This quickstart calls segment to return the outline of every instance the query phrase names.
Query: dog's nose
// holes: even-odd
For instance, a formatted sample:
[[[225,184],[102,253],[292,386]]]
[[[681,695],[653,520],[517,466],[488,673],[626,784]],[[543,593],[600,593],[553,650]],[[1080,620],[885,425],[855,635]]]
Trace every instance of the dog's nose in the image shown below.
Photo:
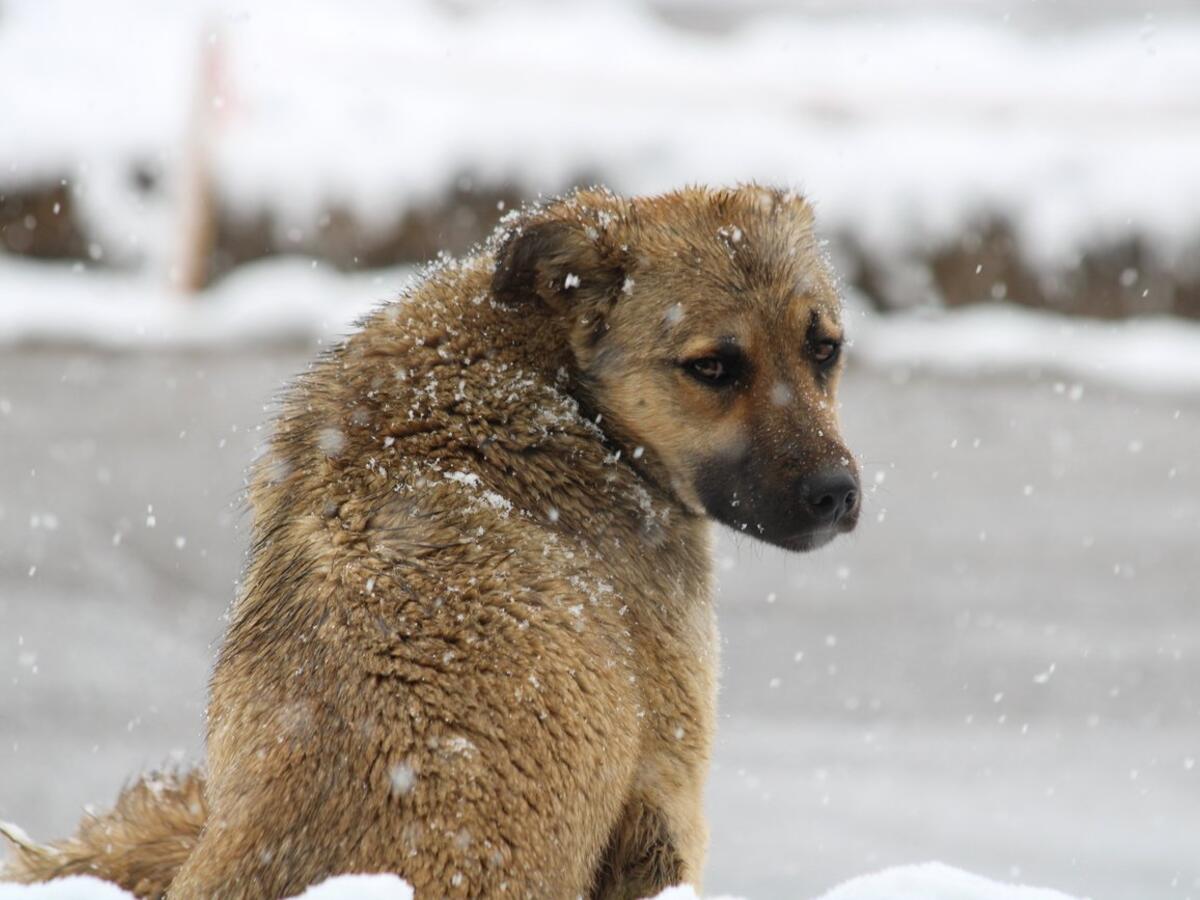
[[[853,474],[845,469],[839,469],[822,472],[804,479],[800,482],[801,500],[819,525],[834,526],[856,508],[859,498],[859,484]]]

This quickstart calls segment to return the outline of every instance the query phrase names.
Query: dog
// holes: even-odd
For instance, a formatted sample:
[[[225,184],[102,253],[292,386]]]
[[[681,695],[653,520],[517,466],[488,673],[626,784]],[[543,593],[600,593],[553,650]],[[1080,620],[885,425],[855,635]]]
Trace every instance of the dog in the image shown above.
[[[206,771],[149,776],[126,790],[112,811],[88,820],[74,838],[44,847],[19,836],[8,877],[29,882],[82,871],[111,880],[143,897],[285,897],[341,872],[394,872],[411,882],[418,897],[635,898],[701,878],[707,839],[701,801],[714,731],[718,643],[711,588],[710,521],[792,551],[813,550],[855,527],[862,499],[857,466],[839,435],[836,397],[844,340],[836,284],[814,232],[811,205],[794,193],[749,184],[724,191],[696,187],[634,200],[593,188],[513,213],[474,256],[433,266],[400,301],[382,307],[293,386],[251,480],[252,544],[247,572],[211,682]]]

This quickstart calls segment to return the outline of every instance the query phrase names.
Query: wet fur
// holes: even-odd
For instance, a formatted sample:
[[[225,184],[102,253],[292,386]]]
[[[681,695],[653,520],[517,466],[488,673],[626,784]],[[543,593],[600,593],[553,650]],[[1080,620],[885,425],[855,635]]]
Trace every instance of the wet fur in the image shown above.
[[[157,794],[136,783],[107,815],[86,820],[77,836],[51,847],[18,849],[8,875],[26,881],[86,870],[148,897],[282,897],[339,872],[395,872],[413,883],[419,897],[636,897],[701,877],[707,837],[700,803],[714,729],[718,647],[711,593],[708,517],[700,489],[719,497],[737,470],[756,473],[738,513],[744,529],[768,538],[767,487],[834,460],[853,466],[837,436],[833,380],[815,378],[802,350],[816,322],[837,329],[838,304],[802,198],[752,186],[728,191],[691,190],[636,201],[588,190],[511,217],[478,256],[432,269],[403,300],[385,307],[301,378],[286,396],[268,450],[255,466],[250,495],[254,518],[250,563],[212,679],[205,783],[192,774]],[[676,363],[689,344],[733,328],[747,344],[764,383],[721,399],[688,381]],[[797,399],[786,409],[763,398],[782,378]]]
[[[181,866],[194,849],[207,817],[202,776],[197,772],[181,774],[166,772],[145,775],[124,789],[114,807],[105,813],[86,815],[74,837],[46,846],[31,843],[23,833],[0,822],[0,832],[12,842],[13,854],[5,874],[8,880],[28,883],[75,875],[90,875],[113,881],[140,898],[161,898]]]

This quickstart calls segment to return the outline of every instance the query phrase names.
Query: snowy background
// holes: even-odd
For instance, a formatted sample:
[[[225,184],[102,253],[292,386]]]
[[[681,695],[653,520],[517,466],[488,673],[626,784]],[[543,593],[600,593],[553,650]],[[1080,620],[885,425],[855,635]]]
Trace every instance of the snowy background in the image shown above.
[[[708,799],[713,839],[706,890],[755,898],[814,896],[857,874],[935,858],[1002,882],[1028,882],[1091,898],[1200,898],[1200,69],[1200,12],[1192,2],[821,2],[666,0],[596,4],[536,2],[329,3],[0,0],[0,815],[45,838],[69,831],[85,802],[103,804],[140,767],[200,758],[204,683],[246,543],[238,496],[273,395],[360,312],[397,293],[415,264],[443,248],[461,252],[515,202],[596,179],[630,193],[755,178],[806,190],[843,272],[853,344],[843,395],[846,439],[859,454],[870,496],[859,532],[814,556],[791,556],[723,534],[718,553],[724,650],[722,717]]]

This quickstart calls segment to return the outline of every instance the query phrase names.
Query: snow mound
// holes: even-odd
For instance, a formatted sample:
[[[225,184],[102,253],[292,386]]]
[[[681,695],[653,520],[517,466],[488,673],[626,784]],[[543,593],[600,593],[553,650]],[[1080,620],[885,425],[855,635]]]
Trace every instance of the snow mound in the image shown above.
[[[680,885],[666,889],[651,900],[702,900],[700,896],[691,885]],[[713,896],[703,900],[738,900],[739,898],[727,896]]]
[[[78,265],[46,264],[0,258],[0,296],[10,302],[0,303],[0,344],[75,343],[112,349],[225,347],[261,343],[283,343],[335,337],[352,329],[354,322],[380,303],[399,297],[414,268],[404,267],[344,275],[290,256],[246,265],[197,298],[179,293],[164,280],[118,272],[94,271]]]
[[[856,878],[821,896],[819,900],[967,900],[1073,900],[1069,896],[1052,890],[1002,884],[936,862],[890,869],[880,873]],[[340,875],[308,889],[296,900],[413,900],[413,891],[407,883],[393,875]],[[58,880],[47,884],[26,886],[0,884],[0,900],[127,900],[131,896],[112,885],[90,877],[78,876]],[[653,900],[701,900],[694,889],[685,885],[664,890]],[[710,900],[735,900],[727,897]]]
[[[34,344],[78,344],[109,349],[222,348],[304,342],[327,343],[352,330],[355,322],[381,303],[400,297],[416,270],[409,266],[363,273],[339,273],[289,256],[244,266],[198,297],[184,296],[149,276],[0,259],[0,296],[20,302],[0,303],[0,347]],[[1004,304],[879,315],[859,297],[847,299],[848,332],[852,341],[850,362],[898,372],[919,371],[951,375],[1014,374],[1058,377],[1149,392],[1200,393],[1200,324],[1165,317],[1107,321],[1081,319]]]
[[[1161,391],[1194,393],[1200,391],[1200,324],[1164,317],[1106,321],[1077,318],[1005,304],[993,304],[941,310],[918,311],[881,316],[858,307],[850,317],[851,357],[880,368],[904,369],[954,375],[1033,373],[1038,376],[1050,374],[1149,392]]]
[[[822,896],[819,900],[922,900],[1073,900],[1068,895],[1053,890],[998,883],[936,862],[899,867],[875,874],[852,879]]]
[[[399,877],[388,874],[338,876],[327,880],[304,891],[294,900],[413,900],[413,889]],[[130,900],[132,896],[110,883],[87,876],[73,876],[38,885],[0,885],[0,900]]]
[[[348,875],[332,878],[309,888],[299,895],[295,900],[413,900],[413,890],[406,882],[394,875],[386,874],[374,874],[372,875]]]
[[[89,876],[71,876],[43,884],[29,885],[0,884],[0,900],[128,900],[132,896],[114,885]]]

